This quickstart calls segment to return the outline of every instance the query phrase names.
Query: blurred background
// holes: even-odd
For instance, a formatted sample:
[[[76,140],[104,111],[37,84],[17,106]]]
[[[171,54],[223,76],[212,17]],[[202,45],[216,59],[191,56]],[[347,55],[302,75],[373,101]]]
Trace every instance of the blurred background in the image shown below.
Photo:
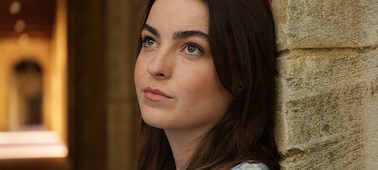
[[[144,2],[136,0],[79,0],[0,0],[0,170],[16,169],[35,170],[51,169],[58,170],[79,170],[132,169],[135,164],[136,143],[139,124],[138,108],[133,85],[133,69],[135,58],[135,52]]]

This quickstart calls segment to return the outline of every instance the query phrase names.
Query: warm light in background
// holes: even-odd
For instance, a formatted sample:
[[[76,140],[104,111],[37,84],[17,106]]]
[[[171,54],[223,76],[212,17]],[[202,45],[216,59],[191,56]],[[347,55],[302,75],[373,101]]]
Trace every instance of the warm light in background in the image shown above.
[[[5,18],[0,21],[0,139],[0,159],[56,158],[67,157],[68,153],[67,145],[68,141],[67,126],[66,97],[66,64],[67,52],[66,41],[67,37],[66,32],[66,12],[64,0],[40,0],[36,1],[22,0],[0,0],[0,9],[6,9],[0,11],[0,18]],[[43,74],[37,75],[27,72],[18,75],[16,69],[19,63],[33,63],[43,70]]]
[[[17,21],[15,25],[15,31],[18,33],[20,33],[24,31],[26,27],[26,22],[23,20],[21,19]]]
[[[10,6],[9,9],[9,13],[13,15],[14,15],[20,12],[21,8],[21,3],[17,1],[13,1]]]
[[[18,41],[20,46],[26,46],[29,42],[30,39],[28,34],[26,33],[24,33],[20,35]]]
[[[59,136],[56,132],[50,131],[22,131],[18,132],[0,132],[0,159],[28,158],[51,158],[66,157],[68,152],[66,147],[62,143]]]

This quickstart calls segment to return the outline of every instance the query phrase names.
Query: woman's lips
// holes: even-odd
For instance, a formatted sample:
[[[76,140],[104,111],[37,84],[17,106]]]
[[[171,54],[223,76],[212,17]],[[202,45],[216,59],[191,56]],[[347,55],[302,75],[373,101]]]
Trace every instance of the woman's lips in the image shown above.
[[[146,99],[153,101],[160,101],[165,100],[173,98],[170,96],[158,89],[153,89],[149,87],[148,87],[144,89],[144,95]]]

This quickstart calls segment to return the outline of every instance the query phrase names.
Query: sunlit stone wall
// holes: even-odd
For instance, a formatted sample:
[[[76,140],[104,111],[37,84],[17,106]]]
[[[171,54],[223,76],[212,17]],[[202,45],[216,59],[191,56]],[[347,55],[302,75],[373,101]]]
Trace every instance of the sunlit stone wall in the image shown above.
[[[279,145],[279,149],[283,156],[281,164],[283,169],[378,169],[378,54],[378,1],[372,0],[338,1],[326,0],[314,1],[292,0],[273,0],[272,7],[274,11],[279,52],[278,64],[279,74],[277,80],[279,95],[278,126],[276,131]]]

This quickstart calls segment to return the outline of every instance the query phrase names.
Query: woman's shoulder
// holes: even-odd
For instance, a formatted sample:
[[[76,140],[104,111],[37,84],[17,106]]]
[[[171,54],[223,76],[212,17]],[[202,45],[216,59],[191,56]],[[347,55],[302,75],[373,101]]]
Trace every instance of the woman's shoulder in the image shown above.
[[[263,163],[261,163],[249,161],[247,162],[243,162],[237,165],[230,170],[269,170],[269,168]]]

